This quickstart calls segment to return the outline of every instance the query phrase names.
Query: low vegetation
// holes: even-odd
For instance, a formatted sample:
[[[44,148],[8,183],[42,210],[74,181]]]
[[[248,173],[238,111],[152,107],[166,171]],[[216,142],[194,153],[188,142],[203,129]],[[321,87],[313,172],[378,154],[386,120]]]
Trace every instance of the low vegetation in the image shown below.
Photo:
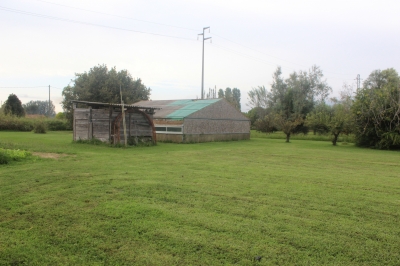
[[[35,129],[35,126],[40,124],[46,129],[53,131],[71,130],[72,128],[70,123],[68,120],[64,119],[47,118],[42,116],[23,117],[19,117],[11,115],[5,115],[0,113],[0,131],[31,131]]]
[[[0,148],[0,164],[7,164],[11,162],[12,161],[20,161],[27,158],[32,154],[28,152],[21,150],[16,150]]]
[[[291,138],[291,143],[265,138],[279,133],[254,135],[251,140],[183,145],[160,143],[156,146],[127,149],[114,149],[104,145],[77,144],[72,142],[72,134],[68,132],[49,132],[45,134],[33,134],[25,132],[0,132],[0,147],[7,149],[22,149],[41,154],[63,154],[34,162],[22,161],[0,166],[0,265],[266,265],[400,265],[400,201],[400,154],[396,152],[357,148],[352,144],[332,146],[329,141],[302,141]]]

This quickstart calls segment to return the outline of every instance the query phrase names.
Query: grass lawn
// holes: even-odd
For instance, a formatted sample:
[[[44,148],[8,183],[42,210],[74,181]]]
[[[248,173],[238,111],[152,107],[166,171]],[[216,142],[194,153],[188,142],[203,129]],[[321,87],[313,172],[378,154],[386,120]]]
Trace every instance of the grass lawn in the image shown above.
[[[0,166],[0,265],[269,265],[400,265],[400,152],[356,148],[352,144],[332,146],[330,142],[297,140],[286,143],[281,139],[254,138],[248,141],[240,141],[194,144],[179,144],[161,143],[156,146],[124,149],[72,143],[72,132],[50,132],[42,135],[29,132],[0,132],[0,147],[66,155],[55,158],[39,158]],[[256,256],[262,256],[261,261],[254,261]]]

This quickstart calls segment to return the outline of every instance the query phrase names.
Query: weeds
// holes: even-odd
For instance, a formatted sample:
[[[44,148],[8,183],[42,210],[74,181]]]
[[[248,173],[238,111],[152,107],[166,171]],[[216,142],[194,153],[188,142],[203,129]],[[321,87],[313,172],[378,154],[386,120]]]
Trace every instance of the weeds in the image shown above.
[[[11,161],[20,161],[24,159],[25,159],[31,155],[29,152],[21,150],[16,150],[6,149],[0,148],[0,164],[7,164]]]

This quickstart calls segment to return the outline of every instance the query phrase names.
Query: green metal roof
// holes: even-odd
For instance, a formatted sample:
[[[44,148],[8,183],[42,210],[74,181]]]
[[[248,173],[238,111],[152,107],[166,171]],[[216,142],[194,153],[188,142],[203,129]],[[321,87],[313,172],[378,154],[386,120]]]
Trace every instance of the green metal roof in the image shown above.
[[[177,100],[167,105],[170,106],[183,106],[177,110],[174,111],[166,116],[166,118],[174,120],[181,120],[193,113],[202,109],[220,100],[221,99],[209,99],[205,100]]]

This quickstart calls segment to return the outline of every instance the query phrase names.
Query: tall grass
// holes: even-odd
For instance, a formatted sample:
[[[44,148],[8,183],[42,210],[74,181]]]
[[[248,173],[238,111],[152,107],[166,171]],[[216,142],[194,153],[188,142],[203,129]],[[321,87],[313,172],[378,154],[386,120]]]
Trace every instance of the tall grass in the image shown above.
[[[30,131],[34,130],[36,124],[40,123],[44,123],[46,128],[51,131],[55,131],[72,130],[71,126],[66,119],[60,119],[40,117],[19,117],[1,114],[0,115],[0,131]]]

